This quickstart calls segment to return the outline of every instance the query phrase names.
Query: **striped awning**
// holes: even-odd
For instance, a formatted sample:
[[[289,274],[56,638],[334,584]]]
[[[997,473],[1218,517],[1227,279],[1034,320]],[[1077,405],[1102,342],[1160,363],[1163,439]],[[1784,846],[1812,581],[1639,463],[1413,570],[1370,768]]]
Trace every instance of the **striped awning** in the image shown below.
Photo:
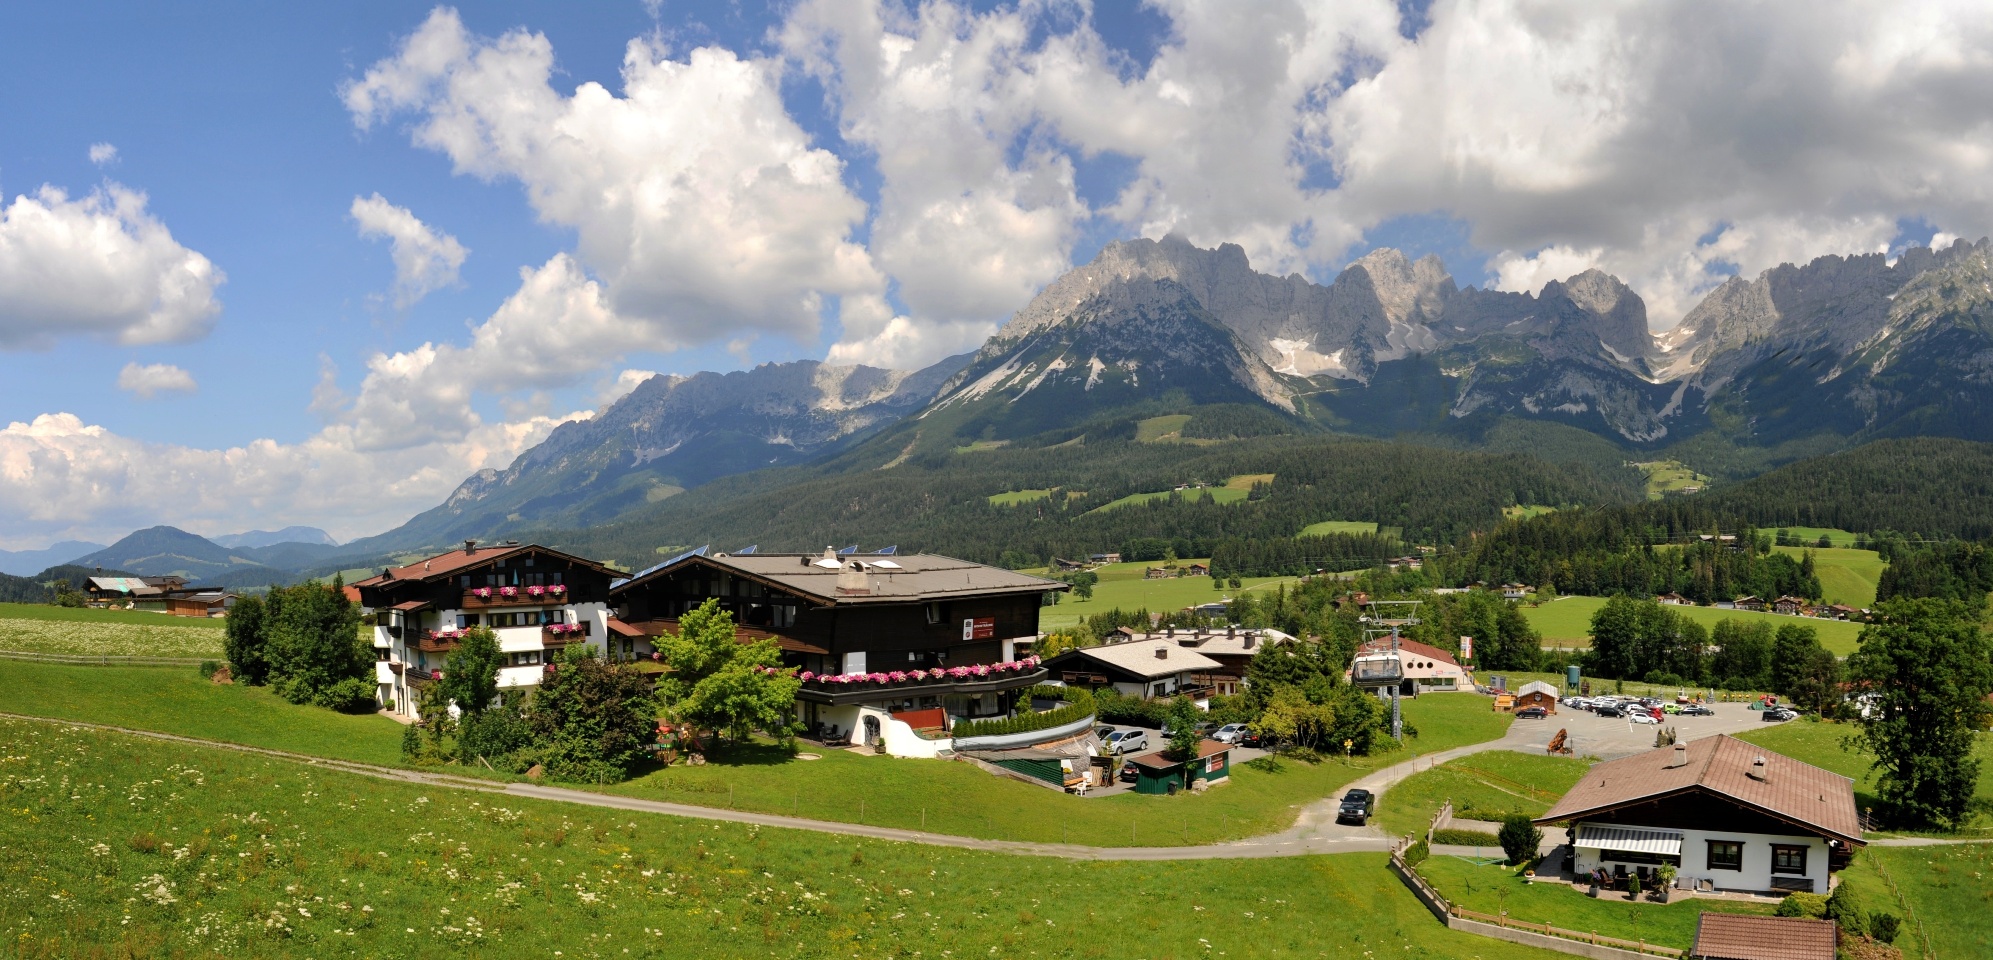
[[[1580,824],[1574,847],[1647,854],[1680,856],[1683,837],[1679,832],[1620,826]]]

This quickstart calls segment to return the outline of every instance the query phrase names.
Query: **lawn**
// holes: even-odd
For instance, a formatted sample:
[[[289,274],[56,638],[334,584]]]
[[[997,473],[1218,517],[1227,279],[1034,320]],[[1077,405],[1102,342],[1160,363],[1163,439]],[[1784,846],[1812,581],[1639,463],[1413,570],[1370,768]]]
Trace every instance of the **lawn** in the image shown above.
[[[1773,528],[1774,533],[1779,529],[1784,529],[1791,535],[1804,541],[1809,545],[1817,543],[1820,537],[1827,536],[1832,544],[1838,548],[1852,547],[1858,535],[1851,532],[1834,528],[1802,527]]]
[[[1240,766],[1230,784],[1198,796],[1078,798],[984,773],[971,765],[902,759],[841,751],[819,751],[821,760],[793,759],[772,747],[744,747],[707,765],[669,767],[612,788],[611,792],[670,801],[892,826],[1004,839],[1059,840],[1096,845],[1180,845],[1278,832],[1291,825],[1300,805],[1325,797],[1371,770],[1423,754],[1502,737],[1511,717],[1492,713],[1484,697],[1463,694],[1406,701],[1404,716],[1423,733],[1404,747],[1350,763],[1285,761],[1275,773]],[[0,661],[0,684],[17,693],[6,701],[5,712],[102,723],[386,765],[398,765],[401,726],[383,717],[345,715],[287,704],[264,689],[210,684],[190,669],[61,666]]]
[[[1514,919],[1630,940],[1642,940],[1686,950],[1692,946],[1700,913],[1708,911],[1770,915],[1776,906],[1772,903],[1686,898],[1665,905],[1648,901],[1628,903],[1622,894],[1594,899],[1564,883],[1529,884],[1523,881],[1520,868],[1476,864],[1458,857],[1434,856],[1418,867],[1419,872],[1451,901],[1467,909],[1489,914],[1505,911]]]
[[[132,624],[152,626],[163,625],[220,631],[224,626],[226,620],[215,618],[176,617],[161,613],[145,611],[63,607],[47,604],[0,603],[0,619],[22,619],[65,622],[107,624]]]
[[[1300,531],[1300,536],[1326,536],[1336,534],[1376,534],[1380,529],[1375,521],[1351,521],[1330,520],[1309,524]]]
[[[1100,577],[1091,600],[1081,600],[1070,594],[1063,595],[1059,603],[1040,612],[1040,627],[1048,631],[1076,625],[1082,618],[1118,608],[1126,610],[1145,609],[1155,612],[1173,611],[1210,602],[1226,600],[1242,591],[1267,589],[1296,581],[1293,577],[1243,578],[1241,591],[1217,588],[1209,576],[1171,578],[1156,580],[1143,579],[1143,572],[1149,567],[1162,565],[1157,561],[1105,565],[1094,570]],[[1180,566],[1209,561],[1186,559],[1178,561]]]
[[[1793,721],[1743,733],[1740,738],[1793,758],[1854,779],[1858,806],[1866,808],[1874,803],[1873,790],[1874,782],[1870,767],[1872,755],[1865,750],[1845,750],[1841,741],[1859,731],[1853,723]],[[1978,734],[1975,756],[1981,765],[1975,796],[1986,807],[1993,808],[1993,733]],[[1993,827],[1987,816],[1981,815],[1972,826],[1973,832],[1986,832]]]
[[[1541,634],[1546,646],[1588,647],[1591,616],[1606,604],[1606,599],[1598,597],[1570,596],[1537,606],[1525,606],[1522,611]],[[1774,614],[1696,606],[1679,606],[1672,609],[1709,628],[1724,619],[1765,620],[1775,628],[1789,624],[1813,627],[1826,649],[1845,657],[1858,647],[1862,623],[1787,616]]]
[[[1927,935],[1934,955],[1947,958],[1993,957],[1993,911],[1987,910],[1993,891],[1985,876],[1993,870],[1993,844],[1972,844],[1909,848],[1867,847],[1841,875],[1844,882],[1853,884],[1868,911],[1885,911],[1904,917],[1905,923],[1895,943],[1909,957],[1919,956],[1920,933]],[[1893,893],[1888,880],[1893,880],[1902,901]]]
[[[1591,764],[1578,759],[1507,751],[1492,751],[1459,758],[1413,775],[1385,792],[1376,818],[1387,833],[1396,836],[1422,832],[1446,800],[1453,800],[1456,818],[1498,822],[1511,812],[1539,816],[1578,781]]]
[[[377,715],[346,715],[319,708],[289,704],[265,688],[210,683],[190,667],[108,667],[60,665],[0,660],[0,688],[8,692],[0,702],[0,712],[50,717],[165,732],[340,759],[382,764],[399,764],[402,727],[394,721]]]
[[[375,780],[268,758],[24,722],[0,721],[9,748],[0,770],[0,933],[13,957],[272,956],[442,958],[466,956],[769,957],[870,956],[1239,958],[1306,955],[1365,960],[1383,943],[1413,958],[1548,958],[1553,954],[1445,929],[1384,869],[1382,854],[1145,863],[1079,862],[890,843],[463,793]]]
[[[25,606],[29,610],[152,618],[139,621],[74,617],[20,617],[15,615],[25,605],[9,605],[0,619],[0,650],[39,653],[117,656],[190,657],[221,657],[223,649],[223,631],[205,626],[206,620],[190,620],[191,625],[176,622],[184,618],[125,611],[80,611],[71,609]]]
[[[1874,551],[1839,548],[1810,548],[1774,547],[1775,551],[1798,558],[1809,550],[1814,556],[1817,575],[1821,581],[1825,601],[1863,608],[1873,607],[1880,575],[1886,564]]]

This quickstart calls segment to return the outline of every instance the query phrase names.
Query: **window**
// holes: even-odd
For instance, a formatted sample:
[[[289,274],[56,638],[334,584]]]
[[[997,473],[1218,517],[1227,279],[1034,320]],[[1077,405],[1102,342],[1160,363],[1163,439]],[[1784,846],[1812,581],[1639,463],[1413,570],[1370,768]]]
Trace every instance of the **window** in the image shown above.
[[[925,610],[926,614],[926,622],[931,625],[941,623],[943,619],[942,610],[942,606],[939,602],[927,603]]]
[[[1803,846],[1773,844],[1772,849],[1772,872],[1776,874],[1791,874],[1804,875],[1806,871],[1806,864],[1808,848]]]
[[[457,629],[461,630],[470,627],[479,625],[480,619],[480,615],[474,614],[460,614],[456,616]]]
[[[470,588],[472,581],[472,577],[469,575],[464,575],[460,577],[460,585],[464,588]]]
[[[1742,869],[1742,843],[1712,840],[1708,842],[1707,867],[1712,870],[1730,870],[1734,871]]]

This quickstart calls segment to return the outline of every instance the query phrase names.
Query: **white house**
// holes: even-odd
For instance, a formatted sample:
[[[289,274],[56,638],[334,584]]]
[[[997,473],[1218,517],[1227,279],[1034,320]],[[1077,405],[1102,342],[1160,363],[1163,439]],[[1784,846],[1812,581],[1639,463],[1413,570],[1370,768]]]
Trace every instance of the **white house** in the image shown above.
[[[1597,764],[1538,823],[1568,825],[1575,873],[1650,873],[1663,864],[1676,866],[1678,884],[1702,883],[1719,890],[1828,892],[1831,872],[1846,865],[1856,849],[1864,845],[1850,779],[1722,734]]]
[[[1223,663],[1182,645],[1173,637],[1151,635],[1149,639],[1104,644],[1065,651],[1044,661],[1051,683],[1091,688],[1110,687],[1124,695],[1146,698],[1172,697],[1182,692],[1204,702],[1214,691],[1197,680],[1223,670]]]
[[[417,717],[421,689],[440,678],[449,653],[457,648],[464,631],[478,625],[493,629],[506,660],[497,677],[501,696],[537,687],[554,655],[567,646],[579,643],[627,660],[651,653],[649,643],[609,615],[608,596],[613,571],[598,563],[536,545],[513,542],[489,545],[466,541],[465,547],[389,570],[347,586],[372,624],[376,657],[377,700],[402,716]]]

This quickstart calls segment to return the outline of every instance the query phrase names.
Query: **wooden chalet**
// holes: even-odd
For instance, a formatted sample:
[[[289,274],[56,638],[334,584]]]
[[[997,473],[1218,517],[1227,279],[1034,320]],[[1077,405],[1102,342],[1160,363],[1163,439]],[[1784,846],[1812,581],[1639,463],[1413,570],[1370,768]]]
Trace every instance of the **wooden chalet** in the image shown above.
[[[599,563],[534,544],[508,542],[486,545],[467,540],[462,548],[397,567],[349,585],[374,628],[379,700],[403,716],[418,717],[419,690],[439,677],[447,655],[457,647],[464,631],[477,625],[493,629],[506,660],[497,677],[501,694],[537,686],[554,654],[572,644],[584,644],[616,657],[630,659],[649,654],[650,648],[642,635],[613,620],[608,611],[609,587],[616,572]]]
[[[649,639],[678,632],[678,618],[713,598],[733,614],[741,640],[772,638],[804,682],[797,701],[804,727],[821,736],[884,737],[896,716],[938,711],[951,718],[1000,716],[1012,710],[1015,693],[1045,680],[1046,672],[1026,652],[1037,637],[1039,613],[1045,593],[1070,589],[1064,583],[937,555],[840,554],[829,548],[822,554],[687,554],[614,585],[610,598],[620,620]]]
[[[1842,869],[1865,842],[1850,779],[1722,734],[1596,764],[1536,824],[1569,826],[1575,875],[1605,875],[1620,883],[1628,874],[1650,875],[1663,864],[1677,867],[1677,884],[1711,890],[1828,893],[1831,871]]]

